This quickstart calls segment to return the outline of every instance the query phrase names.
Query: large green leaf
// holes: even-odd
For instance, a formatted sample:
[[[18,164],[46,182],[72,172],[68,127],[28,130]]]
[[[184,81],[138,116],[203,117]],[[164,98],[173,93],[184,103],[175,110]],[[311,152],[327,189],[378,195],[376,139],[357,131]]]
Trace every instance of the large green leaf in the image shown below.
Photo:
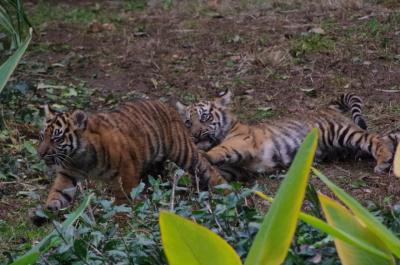
[[[364,242],[385,253],[390,258],[383,258],[361,249],[339,239],[335,239],[335,244],[341,261],[343,265],[394,265],[394,259],[386,245],[372,232],[365,226],[347,209],[334,200],[320,193],[318,195],[324,213],[329,224],[340,229]]]
[[[307,223],[315,228],[328,234],[347,243],[360,249],[364,250],[382,258],[390,260],[393,257],[389,254],[385,253],[371,245],[368,242],[362,241],[360,239],[345,231],[329,224],[320,219],[308,214],[304,213],[305,212],[300,212],[299,219],[306,223]],[[262,198],[271,202],[273,201],[273,198],[269,197],[264,194],[260,192],[256,191],[255,193]]]
[[[22,45],[0,66],[0,94],[12,73],[18,64],[22,56],[26,50],[32,37],[32,28],[30,28],[29,31],[29,35]]]
[[[0,27],[8,34],[11,39],[11,49],[15,49],[21,46],[21,40],[22,39],[25,31],[26,26],[31,27],[32,26],[24,10],[21,0],[0,0]]]
[[[14,262],[13,261],[12,265],[20,265],[35,264],[40,255],[40,253],[38,252],[33,252],[29,253],[28,255],[28,253],[18,259]]]
[[[348,207],[357,218],[361,222],[383,242],[384,242],[390,251],[400,258],[400,240],[389,230],[382,224],[366,209],[362,205],[349,195],[343,190],[337,186],[319,171],[313,168],[313,172],[322,180],[341,201]]]
[[[297,154],[285,178],[280,187],[276,197],[269,210],[258,232],[251,248],[245,262],[246,265],[267,265],[280,264],[284,261],[295,231],[300,210],[304,197],[310,169],[314,156],[317,145],[318,133],[317,129],[313,129],[306,137]]]
[[[8,34],[11,38],[12,39],[11,43],[11,47],[12,49],[20,46],[20,35],[15,28],[13,23],[13,19],[7,8],[5,7],[5,3],[0,3],[0,25]]]
[[[16,260],[10,265],[22,265],[35,264],[39,256],[50,248],[56,245],[60,242],[59,233],[55,230],[54,230],[44,238],[29,251],[22,256]],[[90,194],[85,197],[83,201],[77,209],[73,213],[69,214],[68,218],[62,223],[61,227],[61,231],[64,231],[76,221],[82,214],[86,208],[89,204],[91,199],[94,194]]]
[[[162,242],[166,256],[170,265],[238,265],[242,264],[240,258],[232,247],[218,235],[204,227],[172,213],[166,212],[161,212],[159,218]]]

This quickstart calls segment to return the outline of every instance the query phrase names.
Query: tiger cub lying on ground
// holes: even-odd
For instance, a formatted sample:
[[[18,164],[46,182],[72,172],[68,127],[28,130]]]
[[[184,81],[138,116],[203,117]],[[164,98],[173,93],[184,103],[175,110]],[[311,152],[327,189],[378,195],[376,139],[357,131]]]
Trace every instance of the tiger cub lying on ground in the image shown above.
[[[186,126],[190,131],[199,149],[207,151],[206,155],[211,163],[219,166],[225,179],[236,178],[239,170],[247,169],[251,172],[270,172],[279,167],[286,167],[290,165],[300,145],[308,132],[315,126],[319,132],[319,139],[316,159],[322,159],[330,154],[344,151],[368,153],[376,160],[375,173],[382,173],[390,168],[393,155],[393,148],[388,145],[389,138],[383,139],[379,135],[365,131],[366,124],[361,115],[361,99],[353,94],[346,94],[328,108],[287,119],[262,123],[257,125],[248,125],[238,120],[228,107],[232,96],[231,92],[228,92],[212,101],[203,101],[187,106],[177,101],[175,105]],[[351,110],[353,121],[343,115],[344,110]]]
[[[106,181],[109,183],[116,196],[116,203],[123,202],[131,191],[140,181],[141,177],[158,163],[168,160],[187,170],[193,175],[197,175],[204,184],[216,185],[225,181],[218,172],[198,151],[175,109],[159,101],[138,100],[124,104],[120,108],[110,112],[103,112],[89,113],[79,110],[69,113],[52,112],[46,105],[45,110],[46,114],[44,126],[40,133],[40,144],[38,148],[38,153],[48,166],[55,168],[56,178],[50,190],[45,206],[49,209],[54,211],[68,206],[73,199],[76,184],[78,180],[89,176]]]

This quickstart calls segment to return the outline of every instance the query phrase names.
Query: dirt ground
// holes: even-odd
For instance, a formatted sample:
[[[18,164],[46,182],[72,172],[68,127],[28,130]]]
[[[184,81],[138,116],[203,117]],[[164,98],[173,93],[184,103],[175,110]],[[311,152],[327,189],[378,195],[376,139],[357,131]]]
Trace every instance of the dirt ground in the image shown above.
[[[311,2],[307,4],[285,4],[278,1],[268,4],[247,3],[243,1],[178,2],[171,9],[153,0],[144,8],[129,5],[122,1],[53,1],[54,12],[47,17],[42,2],[27,2],[29,11],[39,25],[25,60],[27,64],[16,71],[16,77],[34,83],[76,84],[83,81],[93,93],[91,97],[92,103],[87,109],[106,108],[116,102],[144,95],[157,98],[175,95],[187,103],[202,98],[209,98],[226,89],[232,90],[236,96],[234,104],[235,112],[244,120],[251,122],[267,121],[271,118],[287,117],[293,113],[322,106],[342,93],[352,91],[364,98],[364,111],[370,130],[383,133],[399,129],[400,97],[400,22],[399,4],[388,1],[378,4],[368,2],[351,6],[332,6]],[[373,201],[382,204],[389,199],[391,203],[400,203],[400,180],[392,175],[380,176],[373,174],[373,161],[339,161],[316,166],[349,192],[364,202]],[[267,183],[272,194],[280,183],[280,178],[260,176],[257,181]],[[83,10],[91,16],[85,18],[78,12],[72,13],[67,10]],[[326,190],[320,181],[312,179],[317,189]],[[65,11],[70,17],[54,14]]]

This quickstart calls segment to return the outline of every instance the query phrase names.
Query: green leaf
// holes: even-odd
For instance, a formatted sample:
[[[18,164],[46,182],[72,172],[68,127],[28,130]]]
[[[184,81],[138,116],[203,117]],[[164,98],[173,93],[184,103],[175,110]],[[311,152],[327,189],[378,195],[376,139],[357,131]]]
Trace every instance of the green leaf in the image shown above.
[[[366,242],[360,240],[352,235],[352,234],[345,231],[329,224],[320,219],[300,211],[299,219],[315,228],[328,234],[347,243],[385,259],[391,259],[391,256],[372,246]],[[269,197],[264,194],[260,192],[256,191],[255,193],[260,197],[271,202],[273,201],[273,198]]]
[[[361,222],[381,240],[396,256],[400,258],[400,240],[389,230],[382,224],[366,209],[362,205],[349,195],[343,190],[337,186],[319,171],[313,168],[313,173],[319,177],[340,200],[347,206],[358,219]]]
[[[385,243],[380,240],[368,227],[364,226],[362,222],[358,221],[356,217],[348,210],[337,202],[326,196],[320,193],[318,193],[319,199],[327,220],[329,224],[342,230],[364,242],[385,253],[387,257],[381,257],[361,249],[339,239],[335,239],[335,244],[341,261],[343,265],[390,265],[395,264],[390,252]]]
[[[9,78],[16,67],[22,56],[26,50],[28,46],[32,36],[32,28],[30,28],[29,31],[29,36],[15,52],[15,53],[8,58],[0,67],[0,94],[3,89]]]
[[[39,257],[40,253],[38,252],[33,252],[28,255],[24,255],[24,256],[20,258],[16,261],[11,264],[15,265],[26,265],[35,264],[37,260]]]
[[[33,146],[32,141],[24,141],[23,147],[24,145],[25,150],[27,150],[30,154],[35,155],[37,154],[36,148]]]
[[[136,197],[138,197],[143,191],[145,187],[145,184],[142,182],[140,182],[138,186],[134,187],[130,193],[130,195],[132,200],[136,199]]]
[[[12,263],[11,265],[22,264],[34,264],[42,252],[46,252],[50,248],[56,245],[61,241],[56,230],[54,230],[44,238],[29,251]],[[82,214],[88,205],[89,205],[90,201],[94,194],[90,194],[85,197],[83,201],[77,209],[72,213],[68,215],[67,219],[63,222],[61,226],[60,231],[66,231],[68,227],[70,227]],[[25,261],[32,261],[27,257],[32,257],[33,262],[23,263]]]
[[[14,48],[20,45],[20,36],[13,24],[13,20],[10,13],[9,12],[5,6],[6,5],[0,5],[0,25],[10,34],[12,39],[12,43],[11,48]]]
[[[170,265],[222,265],[237,265],[242,264],[240,258],[232,247],[218,235],[204,227],[175,214],[163,211],[160,215],[159,221],[160,225],[161,235],[162,242],[166,256]]]
[[[313,129],[307,136],[299,149],[295,158],[285,178],[280,187],[276,197],[269,210],[263,222],[250,250],[245,262],[246,265],[267,265],[280,264],[284,261],[295,231],[300,210],[303,200],[311,166],[317,145],[318,133],[317,129]]]
[[[86,243],[82,240],[78,239],[74,241],[74,246],[75,254],[76,254],[81,258],[85,260],[87,256],[88,251],[88,247]]]

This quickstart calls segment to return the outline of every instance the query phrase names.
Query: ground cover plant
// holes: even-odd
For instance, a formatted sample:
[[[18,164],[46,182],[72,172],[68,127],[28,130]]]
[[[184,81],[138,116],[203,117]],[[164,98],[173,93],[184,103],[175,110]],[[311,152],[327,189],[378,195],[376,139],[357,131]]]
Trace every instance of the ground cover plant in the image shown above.
[[[257,191],[255,193],[273,203],[263,220],[259,230],[245,255],[245,264],[281,264],[285,259],[297,225],[297,219],[302,220],[314,227],[331,235],[335,238],[335,244],[342,264],[395,264],[395,257],[400,257],[400,240],[389,230],[382,225],[379,220],[370,213],[355,200],[314,168],[314,172],[349,209],[344,208],[336,201],[321,193],[318,194],[327,222],[307,214],[300,212],[317,143],[317,132],[315,128],[305,139],[274,200]],[[215,233],[193,222],[188,221],[178,215],[160,210],[163,206],[159,205],[154,216],[159,216],[159,221],[163,248],[170,264],[242,264],[240,257],[230,245]],[[70,214],[62,225],[53,223],[55,229],[29,251],[11,264],[33,264],[50,250],[49,258],[56,256],[50,249],[64,242],[64,249],[70,250],[72,255],[66,256],[64,262],[84,263],[111,262],[119,262],[113,257],[106,258],[106,254],[115,253],[115,248],[108,252],[97,244],[95,246],[79,233],[81,226],[78,222],[73,232],[70,231],[71,225],[81,217],[93,194],[89,194],[77,210]],[[134,264],[139,262],[130,258],[130,252],[124,239],[125,249],[119,252],[122,262],[132,261]],[[171,194],[170,211],[175,211],[174,204],[177,181],[174,181]],[[142,191],[145,185],[142,183],[130,193],[135,200]],[[91,208],[90,214],[83,217],[81,221],[88,220],[96,222]],[[130,213],[130,208],[118,206],[120,212]],[[226,189],[229,184],[223,184],[216,188]],[[95,251],[88,255],[88,251],[91,246]],[[144,246],[145,251],[149,246]],[[103,233],[96,231],[98,235]],[[145,252],[146,257],[150,254]]]
[[[42,114],[41,105],[48,102],[60,110],[78,107],[87,109],[108,108],[123,100],[147,96],[160,97],[175,95],[187,102],[214,95],[228,87],[237,95],[234,106],[241,118],[255,122],[286,115],[323,104],[343,92],[354,91],[365,99],[365,113],[371,129],[384,132],[398,129],[400,65],[398,44],[400,36],[398,5],[397,1],[349,1],[354,5],[342,4],[338,1],[301,3],[294,1],[255,2],[241,1],[223,1],[216,6],[211,2],[131,1],[23,1],[24,6],[36,32],[21,63],[0,95],[0,257],[1,263],[8,263],[28,250],[57,226],[58,222],[39,228],[33,227],[27,218],[28,211],[44,200],[50,180],[43,164],[38,159],[35,151]],[[98,187],[89,212],[67,231],[66,241],[40,258],[40,263],[62,263],[69,259],[84,264],[84,256],[91,260],[100,257],[98,263],[116,263],[127,258],[136,264],[162,264],[166,262],[160,246],[158,223],[158,208],[171,208],[171,178],[177,174],[175,169],[170,169],[169,178],[151,177],[140,194],[139,204],[122,207],[112,206],[105,187]],[[285,172],[259,177],[253,182],[237,184],[235,195],[224,196],[219,193],[199,193],[182,177],[176,191],[173,206],[178,214],[194,219],[217,232],[234,247],[242,259],[248,250],[267,207],[265,202],[251,192],[254,187],[273,197]],[[354,196],[398,236],[400,227],[400,180],[390,175],[382,177],[371,174],[373,165],[366,161],[347,160],[317,166],[338,185]],[[339,264],[332,238],[300,221],[285,264]],[[128,212],[128,222],[117,223],[111,217],[118,211]],[[328,189],[313,177],[310,183],[317,190],[329,195]],[[0,36],[0,54],[10,49],[9,41]],[[307,194],[306,210],[313,211],[313,192]],[[94,182],[84,186],[94,188]],[[62,214],[54,220],[62,221]],[[78,239],[76,246],[69,243]],[[89,192],[84,190],[81,199]]]

